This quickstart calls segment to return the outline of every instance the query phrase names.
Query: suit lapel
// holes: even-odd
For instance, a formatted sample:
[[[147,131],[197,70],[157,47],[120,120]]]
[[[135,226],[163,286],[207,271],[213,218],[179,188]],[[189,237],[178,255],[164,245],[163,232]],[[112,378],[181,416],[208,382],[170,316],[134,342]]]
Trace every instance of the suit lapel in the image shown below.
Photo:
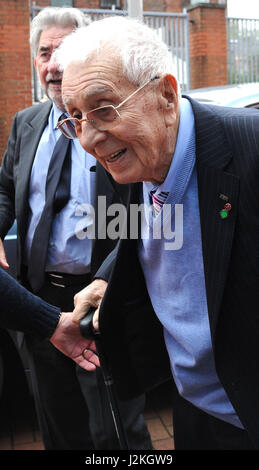
[[[197,169],[198,175],[200,214],[203,254],[205,278],[207,295],[208,310],[210,319],[212,338],[214,337],[219,310],[221,304],[230,257],[237,211],[239,182],[237,177],[220,170],[213,169],[200,164]],[[221,197],[227,197],[232,206],[229,216],[225,219],[221,219],[220,212],[224,206],[225,202]]]
[[[225,283],[230,259],[238,205],[239,177],[230,173],[232,155],[222,129],[222,125],[209,108],[192,102],[196,123],[196,148],[198,183],[203,256],[208,309],[211,328],[212,338],[214,342],[215,333],[219,311],[223,296]],[[228,201],[232,206],[227,218],[221,219],[220,212]]]

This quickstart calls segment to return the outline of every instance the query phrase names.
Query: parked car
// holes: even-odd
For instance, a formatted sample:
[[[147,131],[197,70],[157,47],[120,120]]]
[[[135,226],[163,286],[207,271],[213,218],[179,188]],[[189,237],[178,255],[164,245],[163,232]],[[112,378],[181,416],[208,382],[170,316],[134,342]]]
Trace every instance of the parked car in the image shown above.
[[[250,83],[248,84],[230,85],[204,88],[194,89],[184,92],[184,94],[189,96],[193,98],[202,103],[215,105],[219,105],[233,107],[250,107],[259,108],[259,83]]]

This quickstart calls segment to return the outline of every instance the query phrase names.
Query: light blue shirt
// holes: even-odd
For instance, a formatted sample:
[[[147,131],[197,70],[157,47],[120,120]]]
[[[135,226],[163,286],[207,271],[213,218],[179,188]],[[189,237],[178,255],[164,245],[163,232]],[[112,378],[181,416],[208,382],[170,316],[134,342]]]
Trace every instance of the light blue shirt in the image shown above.
[[[144,225],[143,232],[145,236],[139,243],[139,255],[140,261],[153,307],[164,328],[165,343],[169,354],[173,376],[179,392],[183,397],[204,411],[220,419],[242,428],[240,421],[222,386],[216,373],[212,348],[204,275],[196,169],[195,164],[195,130],[193,113],[189,101],[184,98],[181,102],[180,121],[176,147],[167,177],[159,189],[170,192],[165,203],[171,205],[171,212],[172,216],[163,220],[164,205],[161,215],[154,219],[147,210],[142,221]],[[165,249],[167,241],[162,233],[162,239],[153,239],[153,235],[157,229],[156,225],[162,223],[162,227],[169,225],[172,232],[176,230],[174,215],[175,204],[182,204],[183,212],[183,243],[179,249]],[[149,191],[154,186],[150,183],[143,183],[143,199],[145,203],[149,203]]]
[[[83,150],[78,140],[73,140],[71,148],[71,160],[72,164],[71,179],[71,196],[69,201],[63,209],[54,218],[50,236],[46,270],[74,274],[81,274],[89,272],[92,249],[94,216],[91,207],[94,201],[95,172],[89,169],[96,166],[96,161],[94,157]],[[53,103],[47,125],[40,140],[32,168],[29,191],[29,201],[30,213],[28,229],[26,239],[26,256],[28,261],[30,254],[31,245],[35,229],[40,219],[45,202],[45,187],[49,163],[51,158],[54,147],[61,133],[56,127],[57,123],[62,111]]]

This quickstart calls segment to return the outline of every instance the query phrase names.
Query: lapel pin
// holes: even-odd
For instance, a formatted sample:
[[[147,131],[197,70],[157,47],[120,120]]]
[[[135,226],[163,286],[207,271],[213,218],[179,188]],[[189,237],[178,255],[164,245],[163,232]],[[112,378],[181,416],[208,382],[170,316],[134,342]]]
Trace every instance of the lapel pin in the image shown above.
[[[220,211],[220,215],[222,219],[224,219],[228,217],[230,210],[231,212],[232,206],[230,203],[226,203],[224,206],[224,208]]]
[[[220,198],[226,202],[227,202],[229,198],[227,198],[229,197],[221,193],[219,195]]]

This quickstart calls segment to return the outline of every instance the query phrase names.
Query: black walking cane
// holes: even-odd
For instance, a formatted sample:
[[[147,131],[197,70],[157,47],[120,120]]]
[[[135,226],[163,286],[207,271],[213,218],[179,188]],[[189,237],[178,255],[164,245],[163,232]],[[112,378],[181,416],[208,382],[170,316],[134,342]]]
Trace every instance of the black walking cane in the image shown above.
[[[85,338],[90,339],[94,339],[101,368],[108,397],[111,412],[119,445],[121,450],[127,450],[129,449],[126,435],[119,410],[114,382],[106,356],[103,347],[101,340],[101,333],[93,329],[92,321],[95,310],[95,308],[91,308],[80,322],[80,329],[81,335]]]

